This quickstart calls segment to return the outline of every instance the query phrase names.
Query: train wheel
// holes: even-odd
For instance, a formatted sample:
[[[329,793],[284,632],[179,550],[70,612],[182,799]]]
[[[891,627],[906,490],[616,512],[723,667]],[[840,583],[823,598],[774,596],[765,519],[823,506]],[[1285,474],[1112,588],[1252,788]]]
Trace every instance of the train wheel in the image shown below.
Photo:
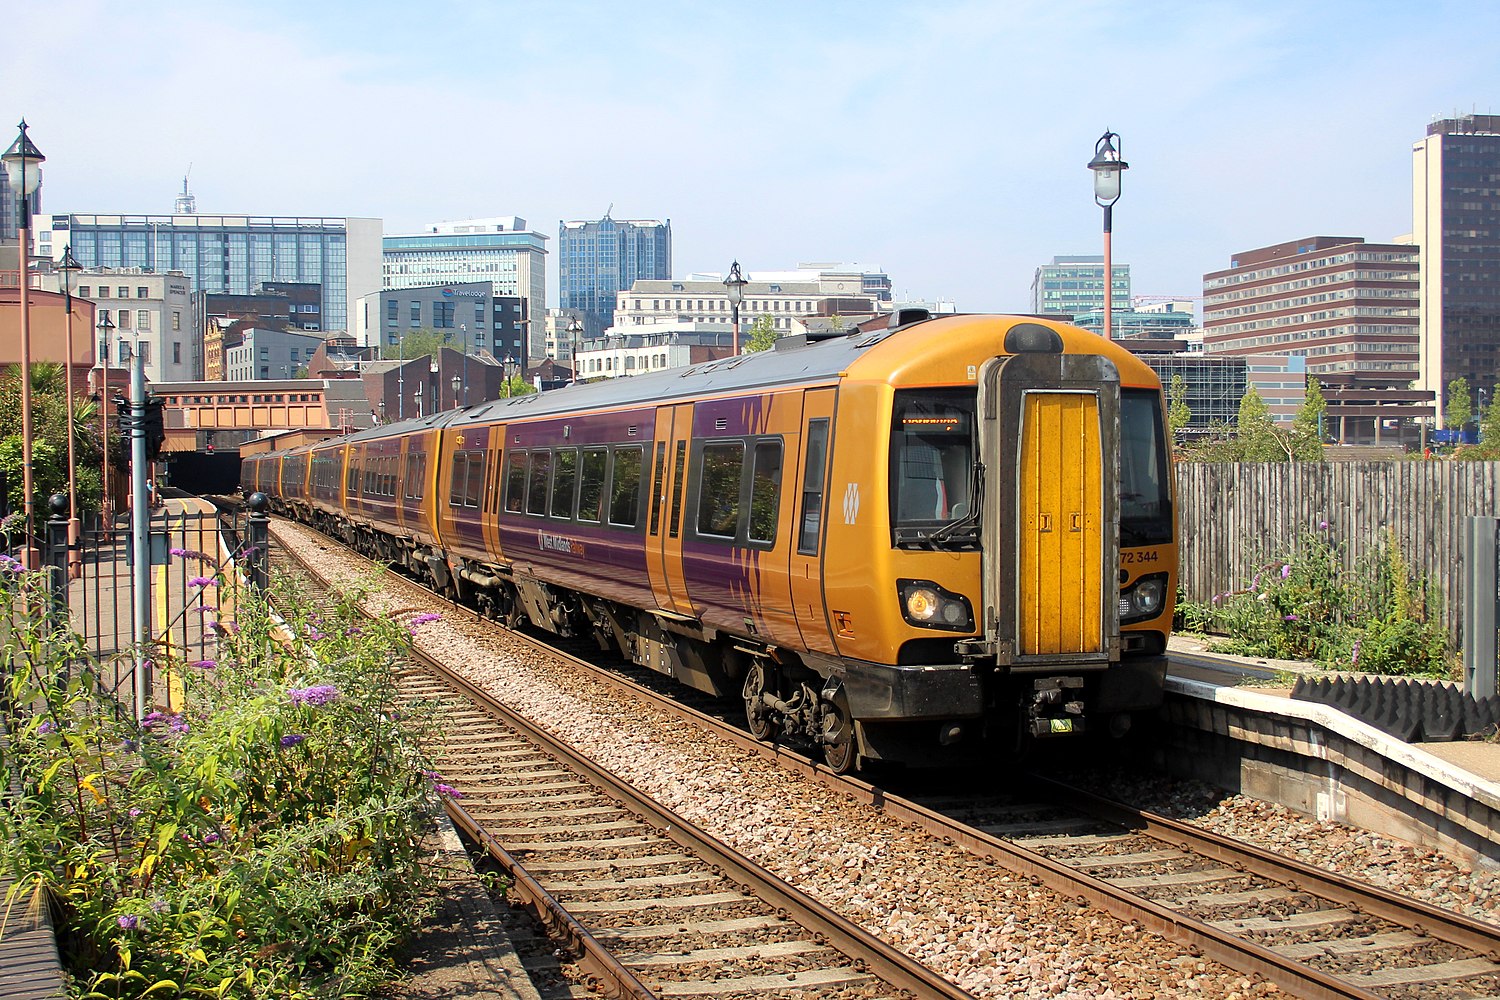
[[[857,758],[854,735],[854,728],[845,699],[841,691],[832,699],[824,702],[822,718],[822,741],[826,765],[837,774],[846,774],[853,770]]]
[[[764,704],[760,696],[766,691],[767,674],[764,664],[758,660],[751,664],[747,672],[743,692],[748,727],[752,735],[759,741],[773,741],[779,729],[771,716],[771,711]]]

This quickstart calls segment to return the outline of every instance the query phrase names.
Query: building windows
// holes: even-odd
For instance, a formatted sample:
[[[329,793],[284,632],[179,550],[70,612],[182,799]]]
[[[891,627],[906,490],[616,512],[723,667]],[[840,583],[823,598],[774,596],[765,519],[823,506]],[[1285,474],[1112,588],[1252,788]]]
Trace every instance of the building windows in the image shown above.
[[[79,286],[78,293],[79,297],[84,298],[90,298],[90,286]]]
[[[174,341],[172,345],[173,364],[182,364],[182,359],[181,342]]]
[[[130,329],[132,315],[130,311],[126,309],[122,309],[118,311],[117,328],[123,330]]]
[[[148,332],[152,329],[151,320],[151,313],[147,310],[138,310],[136,314],[136,330],[143,332]]]
[[[141,299],[149,298],[149,288],[145,286],[137,286],[136,291],[136,298]]]
[[[175,310],[172,312],[171,325],[171,329],[175,332],[180,330],[181,326],[181,316],[180,311]]]
[[[391,299],[386,302],[386,318],[388,322],[396,322],[398,318],[399,301]]]
[[[454,325],[454,304],[450,302],[433,302],[433,328],[438,329],[452,329]]]
[[[129,288],[127,287],[121,286],[117,288],[117,298],[129,298]]]
[[[421,321],[421,301],[410,301],[410,322],[419,325]]]

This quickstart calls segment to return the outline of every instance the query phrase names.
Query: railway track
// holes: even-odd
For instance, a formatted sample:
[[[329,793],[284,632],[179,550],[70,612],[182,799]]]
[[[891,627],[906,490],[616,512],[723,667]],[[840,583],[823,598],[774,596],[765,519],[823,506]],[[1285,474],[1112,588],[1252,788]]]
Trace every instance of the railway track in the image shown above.
[[[1181,943],[1185,951],[1267,979],[1295,995],[1314,997],[1450,997],[1500,995],[1500,928],[1417,902],[1165,818],[1144,814],[1053,783],[1033,780],[1035,797],[952,795],[920,801],[832,773],[781,748],[757,743],[746,734],[609,672],[581,664],[597,681],[672,714],[682,715],[745,750],[777,758],[783,767],[826,786],[940,844],[953,846],[1094,909]],[[555,834],[528,833],[536,826],[586,826],[593,822],[559,823],[550,820],[561,810],[545,791],[540,799],[523,799],[521,811],[544,815],[488,814],[489,798],[471,798],[463,822],[477,838],[505,846],[495,827],[524,838],[522,852],[539,851]],[[653,896],[649,879],[664,869],[648,867],[642,874],[565,878],[554,900],[564,903],[586,883],[599,883],[586,891]],[[677,950],[697,955],[681,969],[737,960],[726,968],[750,975],[742,952],[712,958],[714,947],[750,947],[690,937],[687,942],[664,943],[656,960]],[[646,821],[641,807],[629,805],[618,829],[688,829],[681,817]],[[594,837],[621,858],[656,857],[612,836]],[[733,870],[720,861],[694,861],[690,875]],[[827,944],[828,932],[813,930],[795,946]],[[868,974],[873,964],[866,958],[862,969],[850,961],[838,967]],[[699,893],[705,884],[690,881],[690,895],[712,895],[728,889]],[[464,753],[481,750],[481,740],[464,744]],[[555,925],[567,928],[574,919],[557,915]],[[618,931],[622,920],[593,924]],[[588,777],[586,784],[601,787],[610,781]],[[755,975],[788,975],[793,973],[757,971]],[[853,983],[828,989],[863,988]],[[750,966],[762,969],[759,953]],[[730,884],[748,881],[733,874]],[[624,883],[631,876],[648,882]]]

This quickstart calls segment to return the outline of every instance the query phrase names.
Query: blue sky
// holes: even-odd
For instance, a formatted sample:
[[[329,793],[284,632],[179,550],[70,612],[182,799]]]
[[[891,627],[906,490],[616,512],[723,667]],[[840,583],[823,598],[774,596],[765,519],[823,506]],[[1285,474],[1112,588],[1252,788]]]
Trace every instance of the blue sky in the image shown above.
[[[1500,2],[1218,2],[1071,0],[913,3],[761,0],[752,4],[479,0],[130,2],[53,0],[8,10],[0,85],[5,134],[23,115],[46,159],[45,211],[167,213],[189,167],[200,212],[377,216],[391,233],[442,220],[516,214],[555,242],[559,219],[671,218],[675,273],[725,269],[737,257],[748,270],[789,268],[801,261],[854,261],[889,272],[899,296],[953,299],[962,311],[1026,310],[1033,269],[1056,254],[1101,253],[1101,219],[1085,166],[1106,127],[1120,133],[1129,167],[1114,222],[1115,260],[1130,263],[1137,295],[1200,295],[1202,274],[1223,268],[1237,251],[1320,233],[1386,240],[1411,231],[1411,147],[1435,116],[1500,112]],[[548,304],[556,302],[555,266],[548,266]]]

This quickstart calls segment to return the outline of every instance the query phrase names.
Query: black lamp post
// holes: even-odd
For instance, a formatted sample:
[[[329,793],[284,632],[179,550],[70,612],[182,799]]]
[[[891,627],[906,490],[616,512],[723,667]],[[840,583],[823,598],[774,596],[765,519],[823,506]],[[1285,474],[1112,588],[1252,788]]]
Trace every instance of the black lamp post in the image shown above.
[[[438,356],[435,352],[430,359],[429,368],[431,391],[431,411],[435,414],[441,409],[441,387],[438,377],[439,369]]]
[[[74,348],[72,327],[73,307],[71,288],[71,275],[83,268],[67,245],[57,267],[61,274],[65,304],[65,348],[67,457],[69,510],[68,533],[68,564],[70,578],[77,578],[81,569],[81,552],[78,546],[81,533],[77,507],[73,381]]]
[[[423,414],[422,407],[422,386],[420,381],[414,389],[414,397],[416,409],[416,415],[419,420]]]
[[[18,204],[18,238],[21,386],[23,478],[26,542],[23,551],[23,563],[27,570],[39,569],[39,557],[34,545],[34,471],[31,390],[31,346],[29,310],[30,200],[41,179],[40,164],[46,159],[27,136],[27,123],[20,121],[18,138],[1,157],[11,190],[16,193]]]
[[[515,358],[511,355],[507,354],[502,363],[502,369],[504,396],[508,398],[511,394],[511,372],[516,363]]]
[[[467,324],[463,323],[461,327],[463,336],[464,354],[462,365],[462,385],[464,392],[463,404],[467,406],[467,366],[469,351]],[[455,407],[459,406],[457,385],[460,376],[455,375]]]
[[[734,260],[729,275],[724,280],[731,308],[733,333],[732,354],[736,356],[740,353],[740,307],[743,300],[745,286],[749,282],[742,276],[739,263]]]
[[[455,409],[460,408],[459,394],[462,384],[462,377],[456,372],[451,379]]]
[[[573,380],[577,381],[579,376],[578,357],[579,334],[583,331],[583,326],[576,315],[570,318],[567,328],[570,338],[570,364],[573,374]]]
[[[1121,138],[1115,133],[1107,131],[1096,143],[1095,155],[1087,166],[1094,174],[1094,186],[1095,200],[1103,209],[1104,271],[1105,288],[1103,334],[1106,340],[1112,339],[1112,313],[1113,291],[1112,258],[1112,208],[1120,196],[1122,176],[1128,165],[1121,157],[1122,142],[1118,149],[1115,144]]]
[[[378,402],[379,420],[383,426],[386,422],[386,401],[382,399]]]
[[[100,354],[102,367],[99,395],[99,409],[101,420],[101,447],[103,455],[101,474],[102,491],[101,506],[101,522],[107,532],[111,529],[113,515],[109,479],[108,414],[110,406],[108,376],[112,334],[115,327],[107,311],[101,310],[97,325],[101,347]]]

